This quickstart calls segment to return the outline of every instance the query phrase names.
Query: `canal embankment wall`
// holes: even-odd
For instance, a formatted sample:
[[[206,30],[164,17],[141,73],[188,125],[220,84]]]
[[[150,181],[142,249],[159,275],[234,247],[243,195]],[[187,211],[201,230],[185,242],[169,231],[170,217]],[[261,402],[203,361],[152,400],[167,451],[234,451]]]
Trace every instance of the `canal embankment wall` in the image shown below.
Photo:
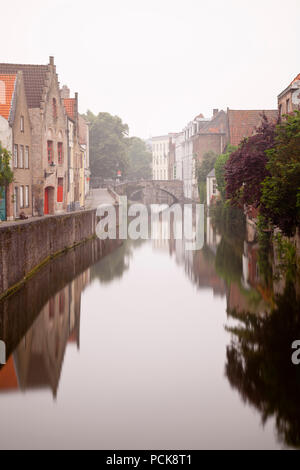
[[[0,299],[7,295],[16,289],[30,277],[37,270],[50,259],[67,250],[90,239],[95,236],[97,223],[96,210],[93,209],[84,211],[52,216],[0,225]]]

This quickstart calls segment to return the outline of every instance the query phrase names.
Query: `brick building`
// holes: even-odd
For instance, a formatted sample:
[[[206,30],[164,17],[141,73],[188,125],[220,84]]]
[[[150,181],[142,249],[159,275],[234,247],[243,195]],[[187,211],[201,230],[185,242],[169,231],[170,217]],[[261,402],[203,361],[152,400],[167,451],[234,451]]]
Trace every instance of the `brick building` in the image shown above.
[[[2,144],[12,155],[11,167],[14,175],[14,181],[9,186],[6,191],[2,190],[2,203],[1,220],[12,220],[21,216],[31,217],[33,213],[32,198],[32,183],[33,177],[32,154],[31,126],[25,91],[23,73],[19,71],[12,74],[0,74],[0,140]]]
[[[259,127],[262,122],[263,115],[265,115],[269,121],[278,121],[278,110],[230,110],[228,107],[227,114],[228,120],[229,142],[231,145],[238,146],[244,138],[249,137],[254,134],[257,127]]]
[[[198,116],[192,121],[188,125],[184,130],[183,154],[182,159],[182,176],[184,183],[184,192],[186,197],[192,199],[198,199],[198,185],[196,171],[196,167],[202,160],[205,153],[212,151],[218,154],[223,152],[228,142],[228,124],[226,112],[214,109],[212,119],[205,119],[202,114]]]
[[[83,182],[84,196],[88,196],[90,189],[90,178],[91,174],[90,170],[89,147],[89,123],[79,114],[79,143],[81,152],[83,156],[83,176],[84,180]]]
[[[278,107],[280,116],[290,113],[296,110],[300,110],[300,74],[298,74],[288,87],[284,91],[279,94],[278,99]]]
[[[28,106],[32,132],[31,147],[32,176],[33,180],[32,197],[33,211],[34,215],[53,214],[62,212],[67,209],[67,188],[68,162],[66,157],[67,149],[67,119],[63,101],[61,97],[59,84],[53,57],[50,57],[49,65],[34,65],[0,64],[0,74],[16,74],[23,71],[25,92]]]
[[[218,154],[223,152],[228,142],[228,129],[227,116],[225,112],[221,110],[214,109],[212,119],[206,122],[200,127],[198,132],[195,136],[193,140],[193,151],[197,161],[200,163],[207,152],[212,151]]]

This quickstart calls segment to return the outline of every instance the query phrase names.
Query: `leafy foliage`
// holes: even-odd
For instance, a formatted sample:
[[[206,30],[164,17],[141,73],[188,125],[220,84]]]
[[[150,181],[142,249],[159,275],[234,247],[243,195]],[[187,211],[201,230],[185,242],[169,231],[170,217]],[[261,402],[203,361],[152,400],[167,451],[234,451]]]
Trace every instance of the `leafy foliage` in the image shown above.
[[[13,173],[10,166],[11,155],[10,154],[6,149],[2,147],[0,142],[0,187],[7,187],[13,180]]]
[[[266,286],[271,286],[273,281],[273,269],[271,261],[271,256],[272,238],[271,233],[268,222],[262,214],[259,214],[257,223],[258,229],[258,239],[259,245],[258,258],[258,262],[260,275]]]
[[[236,243],[239,239],[243,244],[246,234],[245,233],[245,217],[244,213],[241,209],[236,207],[232,207],[228,200],[225,204],[221,201],[217,201],[216,204],[210,207],[210,215],[213,224],[222,235],[227,236],[229,239],[234,238]]]
[[[122,174],[126,174],[129,166],[128,153],[128,141],[127,137],[129,130],[127,124],[124,124],[118,116],[113,116],[108,113],[100,113],[96,116],[89,110],[85,117],[91,123],[90,128],[90,154],[92,175],[107,178],[115,178],[118,170],[122,171]]]
[[[89,110],[85,117],[91,123],[90,130],[90,152],[92,176],[107,178],[116,178],[118,170],[122,172],[122,176],[132,179],[147,179],[151,178],[151,163],[152,157],[151,153],[147,150],[145,142],[137,137],[128,138],[129,128],[118,116],[113,116],[108,113],[100,113],[96,116]]]
[[[236,151],[237,147],[230,145],[228,145],[225,153],[219,155],[217,158],[215,165],[215,170],[218,189],[221,195],[222,202],[223,201],[225,201],[226,197],[226,190],[225,171],[225,167],[232,153]]]
[[[206,181],[207,176],[209,173],[214,167],[217,158],[217,154],[213,151],[209,151],[203,155],[203,158],[197,169],[197,173],[198,181]]]
[[[137,137],[133,137],[129,139],[128,157],[129,161],[128,178],[132,180],[151,179],[152,175],[151,164],[152,158],[152,154],[147,150],[145,142],[141,139]]]
[[[200,203],[204,203],[206,199],[206,180],[207,176],[214,167],[217,158],[217,154],[212,151],[209,151],[203,155],[203,158],[201,162],[197,164],[197,166],[196,170],[199,190]]]
[[[268,161],[266,169],[268,173],[266,178],[262,185],[262,210],[266,218],[275,226],[279,227],[285,235],[290,236],[295,234],[296,228],[300,226],[300,110],[288,116],[277,128],[275,143],[274,148],[267,150]]]
[[[269,172],[266,166],[267,160],[266,150],[271,149],[274,145],[276,125],[268,121],[265,115],[263,115],[262,123],[254,135],[243,141],[238,149],[230,157],[226,165],[225,175],[226,185],[226,195],[233,205],[243,206],[244,204],[251,205],[257,208],[260,204],[262,188],[261,184],[268,175],[269,177]]]

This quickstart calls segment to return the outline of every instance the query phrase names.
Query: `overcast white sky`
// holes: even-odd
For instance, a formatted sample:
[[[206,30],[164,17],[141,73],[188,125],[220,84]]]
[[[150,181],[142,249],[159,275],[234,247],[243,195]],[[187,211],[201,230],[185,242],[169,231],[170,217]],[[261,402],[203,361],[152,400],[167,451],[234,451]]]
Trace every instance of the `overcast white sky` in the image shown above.
[[[252,109],[271,109],[276,107],[278,95],[300,71],[300,0],[167,0],[11,0],[1,5],[1,47],[0,62],[35,63],[48,63],[48,56],[54,55],[61,84],[68,84],[72,92],[79,91],[80,109],[83,113],[89,108],[95,113],[106,111],[120,116],[130,127],[130,134],[145,137],[181,130],[189,120],[201,112],[206,116],[211,116],[213,108]]]

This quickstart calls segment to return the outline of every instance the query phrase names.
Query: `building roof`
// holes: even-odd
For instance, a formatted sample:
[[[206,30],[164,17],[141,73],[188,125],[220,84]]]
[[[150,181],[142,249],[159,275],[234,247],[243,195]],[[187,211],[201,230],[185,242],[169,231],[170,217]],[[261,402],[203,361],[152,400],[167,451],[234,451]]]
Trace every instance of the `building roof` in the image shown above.
[[[64,99],[64,104],[67,114],[70,118],[74,120],[75,118],[75,98],[66,98],[68,99]]]
[[[211,170],[209,174],[208,173],[207,178],[211,178],[215,177],[215,168],[212,169],[214,170]]]
[[[49,70],[49,66],[39,65],[5,64],[1,63],[0,66],[0,74],[17,74],[18,71],[22,71],[24,80],[25,91],[26,95],[28,108],[40,108],[41,103],[44,90],[45,85],[46,87],[47,74]]]
[[[4,117],[7,121],[10,115],[13,99],[14,92],[16,83],[16,79],[17,77],[15,73],[10,75],[6,74],[0,74],[0,115]]]
[[[294,79],[291,83],[290,85],[293,85],[295,82],[300,80],[300,72]]]
[[[222,110],[221,110],[210,120],[204,123],[201,127],[199,131],[200,134],[208,134],[212,133],[214,134],[219,133],[223,133],[227,132],[225,127],[227,127],[225,123],[226,117],[226,113]]]
[[[167,140],[169,139],[169,135],[165,135],[163,136],[157,136],[151,137],[151,139],[149,140],[154,141]]]
[[[227,112],[228,116],[228,120],[230,137],[230,143],[233,145],[238,146],[243,139],[252,135],[257,127],[261,124],[263,115],[264,113],[269,121],[277,121],[278,117],[278,110],[229,110],[229,108]]]

